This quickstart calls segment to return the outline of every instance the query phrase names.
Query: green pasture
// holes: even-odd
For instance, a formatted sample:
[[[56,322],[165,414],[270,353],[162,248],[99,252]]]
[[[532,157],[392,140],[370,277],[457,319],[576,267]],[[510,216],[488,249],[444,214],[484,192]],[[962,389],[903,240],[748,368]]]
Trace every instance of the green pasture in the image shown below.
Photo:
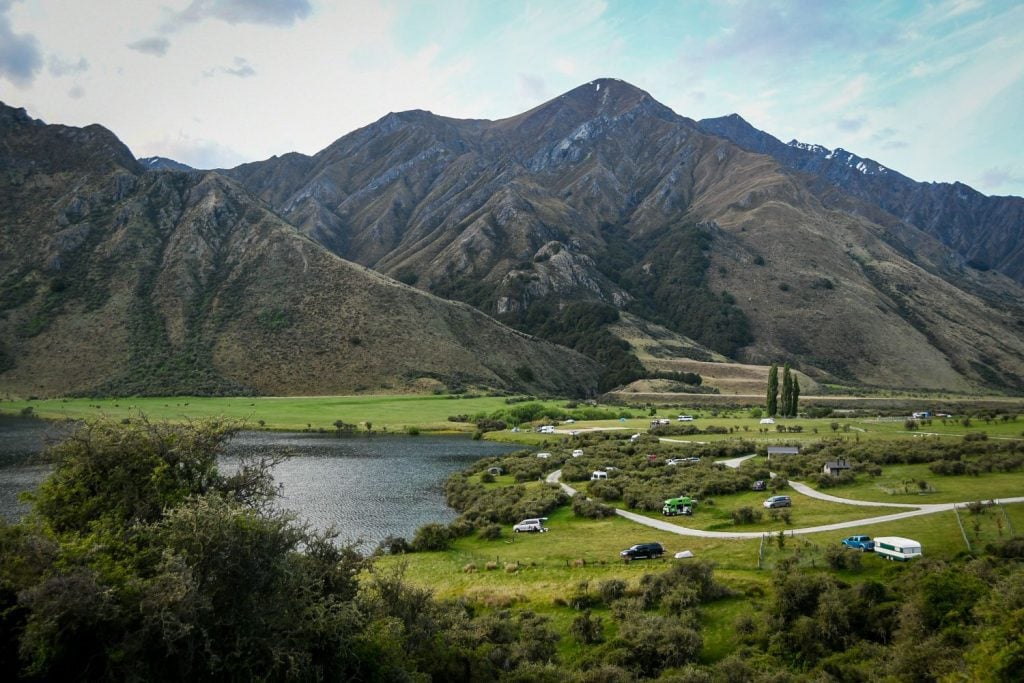
[[[715,560],[721,568],[756,569],[758,540],[706,539],[680,536],[641,526],[617,516],[598,520],[577,518],[566,505],[554,512],[548,520],[549,532],[539,534],[513,534],[510,524],[503,531],[502,539],[483,540],[473,536],[458,539],[449,551],[420,553],[379,559],[382,566],[407,563],[407,578],[415,584],[430,588],[441,598],[466,597],[484,604],[500,604],[509,600],[536,608],[564,598],[582,581],[598,583],[615,577],[634,585],[644,573],[665,568],[670,559],[623,562],[618,552],[636,543],[658,541],[666,548],[666,558],[682,550],[691,550],[697,557]],[[495,563],[497,569],[487,570],[487,562]],[[476,571],[464,571],[469,564],[476,565]],[[507,564],[518,568],[513,572],[506,571]]]
[[[698,501],[691,516],[666,517],[659,512],[649,512],[633,511],[653,519],[659,519],[685,527],[708,531],[741,532],[773,532],[795,528],[810,527],[893,513],[900,511],[886,507],[863,507],[831,502],[808,497],[787,488],[778,493],[792,497],[793,505],[789,508],[765,509],[762,504],[765,499],[774,494],[770,491],[740,493],[714,497],[708,501]],[[749,507],[763,514],[761,521],[753,523],[735,524],[732,518],[732,512],[742,507]],[[780,515],[788,510],[791,522],[785,523]],[[613,504],[620,508],[622,504]]]
[[[883,466],[882,475],[875,478],[865,474],[857,475],[857,482],[821,490],[826,493],[840,497],[868,501],[919,504],[963,502],[1020,496],[1024,495],[1024,471],[997,473],[983,473],[976,476],[966,475],[936,475],[929,470],[927,464],[895,464]],[[922,490],[918,484],[923,481],[928,487]]]
[[[449,416],[488,413],[508,405],[502,397],[458,398],[454,396],[387,395],[383,396],[293,397],[182,397],[107,399],[57,399],[0,402],[0,412],[17,415],[23,408],[32,407],[34,415],[48,419],[79,419],[103,416],[116,419],[144,415],[151,420],[185,421],[213,417],[222,417],[243,422],[251,428],[262,427],[275,430],[334,430],[336,420],[357,425],[363,431],[370,422],[374,431],[402,431],[412,426],[425,430],[467,431],[473,429],[472,425],[447,421]],[[547,405],[562,406],[565,401],[538,401]]]

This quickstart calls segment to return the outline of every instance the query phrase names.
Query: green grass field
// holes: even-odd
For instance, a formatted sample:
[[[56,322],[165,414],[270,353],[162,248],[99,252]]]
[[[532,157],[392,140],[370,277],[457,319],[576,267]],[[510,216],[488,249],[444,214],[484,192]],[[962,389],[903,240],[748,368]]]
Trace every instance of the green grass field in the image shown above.
[[[702,501],[695,506],[692,516],[665,517],[658,512],[636,512],[654,519],[660,519],[686,527],[709,531],[768,532],[795,528],[810,527],[887,514],[898,511],[885,507],[860,507],[824,501],[806,496],[787,488],[778,493],[785,495],[790,495],[793,501],[793,507],[777,509],[777,514],[788,510],[791,522],[787,524],[778,515],[774,515],[761,504],[772,492],[748,492],[723,496],[717,496],[710,501]],[[745,524],[734,524],[731,513],[741,507],[749,507],[764,514],[760,522]]]
[[[447,421],[449,416],[493,411],[507,406],[504,397],[459,398],[447,395],[435,396],[393,395],[386,396],[294,397],[225,397],[217,398],[193,397],[106,399],[55,399],[28,401],[10,401],[0,403],[0,412],[17,415],[23,408],[32,407],[34,415],[49,419],[79,419],[103,416],[115,419],[143,415],[152,420],[182,421],[212,417],[223,417],[244,422],[248,427],[257,428],[262,420],[264,428],[278,430],[333,429],[337,419],[364,429],[369,422],[374,430],[401,431],[412,425],[425,430],[442,430],[463,431],[472,430],[472,425]],[[552,405],[563,405],[565,401],[547,401]]]
[[[834,496],[877,502],[923,504],[973,501],[1024,495],[1024,471],[1001,473],[982,473],[977,476],[963,475],[953,476],[933,474],[925,463],[908,465],[896,464],[885,466],[880,477],[858,476],[858,481],[850,485],[832,487],[823,491]],[[925,481],[930,488],[926,492],[921,492],[918,481]]]

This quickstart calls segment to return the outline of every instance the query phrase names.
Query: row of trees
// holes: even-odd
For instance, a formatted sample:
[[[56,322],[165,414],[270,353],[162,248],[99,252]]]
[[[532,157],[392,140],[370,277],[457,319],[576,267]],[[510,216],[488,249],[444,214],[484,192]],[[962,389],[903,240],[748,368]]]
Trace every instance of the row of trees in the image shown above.
[[[768,380],[767,401],[767,412],[770,416],[795,417],[798,413],[800,390],[798,378],[791,370],[790,364],[787,362],[784,366],[782,388],[781,403],[779,399],[779,389],[778,366],[774,362],[770,367]]]

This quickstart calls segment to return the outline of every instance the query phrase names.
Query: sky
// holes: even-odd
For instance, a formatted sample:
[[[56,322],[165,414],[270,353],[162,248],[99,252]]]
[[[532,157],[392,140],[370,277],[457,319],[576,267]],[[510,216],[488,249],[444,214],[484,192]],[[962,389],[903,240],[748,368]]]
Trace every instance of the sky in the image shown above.
[[[921,181],[963,182],[987,194],[1024,196],[1024,3],[1019,0],[862,0],[855,2],[819,0],[529,0],[0,0],[0,100],[47,122],[81,126],[99,122],[119,136],[138,157],[162,155],[199,168],[229,167],[292,151],[313,154],[345,134],[398,110],[423,109],[451,117],[497,119],[515,115],[597,77],[615,77],[635,84],[678,113],[696,119],[738,113],[756,127],[779,138],[844,148]]]

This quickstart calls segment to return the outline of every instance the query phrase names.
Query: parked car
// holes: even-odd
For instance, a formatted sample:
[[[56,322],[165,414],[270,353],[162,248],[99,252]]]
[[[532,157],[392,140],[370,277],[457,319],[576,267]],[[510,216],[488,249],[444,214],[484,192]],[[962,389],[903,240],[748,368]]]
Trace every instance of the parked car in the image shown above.
[[[856,549],[863,551],[874,551],[874,542],[869,535],[856,535],[847,538],[842,541],[842,545],[847,548]]]
[[[751,486],[752,491],[762,491],[766,490],[767,486],[766,482],[763,480],[756,480]]]
[[[573,458],[579,457],[584,455],[584,451],[581,449],[574,449],[571,454]]]
[[[640,559],[648,559],[661,557],[664,553],[664,549],[660,543],[640,543],[620,552],[620,556],[627,560]]]
[[[547,459],[551,457],[551,453],[547,452],[540,452],[536,454],[536,457],[543,459]]]
[[[763,506],[769,509],[783,507],[790,507],[792,503],[790,496],[778,495],[769,498],[763,502]]]
[[[682,422],[694,421],[694,417],[689,415],[682,415],[678,416],[677,421]]]
[[[548,518],[531,518],[522,520],[521,522],[513,526],[513,530],[515,533],[526,532],[538,532],[542,533],[548,530],[544,525],[544,523]]]

